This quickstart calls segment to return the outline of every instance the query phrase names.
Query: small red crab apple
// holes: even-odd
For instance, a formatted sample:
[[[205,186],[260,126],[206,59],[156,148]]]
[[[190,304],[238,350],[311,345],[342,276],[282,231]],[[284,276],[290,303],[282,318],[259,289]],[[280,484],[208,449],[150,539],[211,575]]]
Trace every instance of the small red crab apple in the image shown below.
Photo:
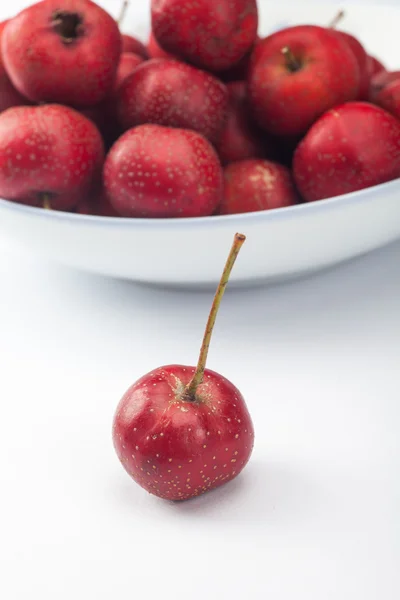
[[[117,409],[113,425],[113,441],[119,459],[130,476],[147,491],[162,498],[175,501],[188,499],[220,486],[236,477],[246,465],[253,449],[254,433],[252,421],[241,393],[231,382],[215,372],[205,368],[209,345],[218,309],[234,263],[245,238],[243,234],[236,234],[210,313],[201,349],[197,367],[171,365],[158,368],[138,380],[124,395]]]

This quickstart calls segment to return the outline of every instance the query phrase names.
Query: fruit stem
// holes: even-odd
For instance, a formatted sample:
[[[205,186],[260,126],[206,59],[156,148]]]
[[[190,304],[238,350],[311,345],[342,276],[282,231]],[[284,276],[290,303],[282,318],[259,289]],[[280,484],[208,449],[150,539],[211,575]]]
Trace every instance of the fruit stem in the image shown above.
[[[42,203],[43,209],[48,210],[52,210],[50,199],[50,196],[47,194],[43,194],[42,199]]]
[[[209,349],[210,342],[218,311],[233,267],[240,250],[246,238],[243,234],[236,233],[234,239],[233,244],[224,268],[213,302],[207,323],[203,339],[198,362],[196,370],[192,379],[186,389],[185,397],[189,400],[193,401],[196,397],[196,391],[198,386],[202,383]]]
[[[295,72],[301,69],[301,64],[296,58],[291,50],[288,46],[285,46],[281,51],[285,58],[287,68],[292,72]]]
[[[128,0],[124,0],[122,5],[121,8],[119,16],[117,20],[119,27],[121,27],[125,18],[127,10],[129,5],[129,1]]]
[[[345,15],[345,11],[344,10],[340,10],[336,15],[328,26],[329,29],[336,29],[337,25],[342,21]]]

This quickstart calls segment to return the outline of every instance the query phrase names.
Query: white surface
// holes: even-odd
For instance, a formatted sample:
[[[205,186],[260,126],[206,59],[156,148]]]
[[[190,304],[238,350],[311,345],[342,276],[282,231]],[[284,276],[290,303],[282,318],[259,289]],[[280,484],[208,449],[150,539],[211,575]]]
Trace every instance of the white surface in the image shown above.
[[[176,600],[267,600],[398,600],[400,593],[400,477],[400,420],[398,363],[400,352],[400,243],[319,277],[277,288],[227,292],[211,347],[209,366],[229,377],[245,395],[257,429],[254,456],[242,476],[226,487],[188,503],[173,505],[149,496],[128,478],[114,454],[111,441],[111,423],[116,404],[128,385],[153,367],[171,362],[194,363],[212,295],[163,291],[52,267],[6,245],[0,246],[0,348],[2,417],[0,421],[0,597],[9,600],[49,600],[137,598]]]
[[[34,252],[42,252],[56,261],[96,273],[161,284],[184,286],[216,284],[219,277],[219,266],[226,254],[226,248],[236,230],[248,235],[247,251],[238,263],[232,278],[235,284],[263,280],[281,280],[326,267],[381,246],[400,237],[400,180],[387,184],[331,200],[274,211],[198,219],[149,220],[145,219],[109,219],[49,212],[0,201],[0,235],[11,236]],[[375,6],[355,5],[349,8],[343,27],[359,35],[369,50],[394,67],[398,54],[398,24],[400,20],[400,8]],[[261,16],[260,33],[265,34],[280,26],[305,22],[327,24],[338,9],[331,4],[292,3],[260,2]],[[125,30],[139,33],[145,40],[150,25],[149,2],[132,2],[127,16]],[[102,2],[117,16],[120,5],[119,0]]]
[[[2,409],[0,424],[0,598],[6,600],[113,600],[137,598],[180,600],[397,600],[400,596],[400,442],[399,369],[400,341],[400,243],[315,278],[277,288],[226,292],[210,353],[209,366],[229,377],[245,395],[255,423],[256,443],[252,460],[241,477],[228,486],[186,504],[172,505],[151,497],[129,480],[114,454],[111,442],[111,423],[116,404],[128,385],[152,367],[174,361],[194,363],[212,294],[192,294],[153,289],[55,267],[0,240],[0,394]]]

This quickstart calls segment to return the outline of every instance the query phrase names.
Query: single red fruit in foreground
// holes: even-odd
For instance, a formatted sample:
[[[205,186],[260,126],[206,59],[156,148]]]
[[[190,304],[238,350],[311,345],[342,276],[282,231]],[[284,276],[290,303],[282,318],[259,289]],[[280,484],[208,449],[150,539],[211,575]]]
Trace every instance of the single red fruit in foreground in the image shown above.
[[[21,95],[15,88],[10,79],[4,66],[1,49],[0,50],[0,113],[12,107],[31,104],[29,100]],[[4,21],[0,23],[0,45],[4,27],[8,21]]]
[[[318,117],[330,108],[340,103],[356,99],[359,89],[360,74],[358,65],[353,53],[346,42],[329,29],[316,26],[303,25],[280,30],[257,43],[252,55],[248,79],[250,103],[260,125],[268,132],[278,135],[300,135],[305,133]]]
[[[124,82],[118,92],[116,109],[121,126],[126,130],[141,124],[149,123],[194,130],[202,134],[213,143],[217,142],[221,134],[225,122],[228,105],[228,92],[225,85],[215,77],[203,71],[175,60],[163,59],[152,59],[144,63],[133,72]]]
[[[400,71],[396,71],[390,72],[386,71],[382,71],[372,77],[370,82],[369,95],[369,102],[376,103],[378,97],[383,90],[390,84],[400,79]]]
[[[199,67],[215,72],[226,70],[234,66],[250,51],[257,37],[258,21],[258,13],[256,0],[198,0],[194,3],[190,0],[152,0],[151,11],[153,32],[158,42],[164,50],[173,54]]]
[[[267,135],[260,131],[253,119],[250,112],[247,95],[247,85],[245,81],[241,81],[227,84],[230,99],[227,114],[227,118],[218,143],[216,147],[222,164],[226,165],[233,162],[250,158],[263,158],[274,156],[273,142],[267,138]]]
[[[136,38],[130,35],[126,34],[121,34],[122,48],[122,52],[125,53],[129,52],[140,56],[145,61],[148,57],[148,53],[146,48],[144,44]]]
[[[252,422],[242,394],[231,382],[217,373],[205,368],[209,345],[218,309],[234,263],[245,238],[243,234],[237,234],[216,293],[206,328],[197,368],[179,365],[171,365],[158,368],[138,380],[124,395],[117,409],[113,424],[113,443],[118,456],[124,468],[137,483],[150,493],[165,499],[176,501],[189,499],[227,483],[238,475],[248,462],[254,445],[254,431]]]
[[[2,48],[4,63],[11,80],[20,93],[35,102],[55,102],[79,107],[94,105],[102,101],[112,88],[121,50],[121,38],[117,23],[110,15],[97,5],[89,0],[43,0],[24,10],[7,23],[3,33]]]
[[[380,60],[373,56],[369,56],[369,67],[370,77],[371,77],[382,71],[386,71],[386,68]]]
[[[48,105],[34,107],[17,107],[9,109],[0,115],[0,197],[24,204],[61,210],[70,210],[92,190],[95,182],[100,179],[104,156],[103,142],[100,133],[91,121],[73,109],[59,105]]]
[[[243,213],[287,207],[298,203],[299,199],[290,171],[287,167],[270,161],[250,159],[234,163],[226,167],[224,171],[225,182],[223,199],[218,214],[232,214]]]
[[[383,88],[376,98],[376,104],[387,111],[395,117],[400,121],[400,78],[399,78]]]
[[[400,122],[387,112],[378,107],[368,103],[354,102],[337,107],[324,114],[312,127],[299,145],[295,153],[293,166],[295,181],[301,194],[306,201],[319,200],[344,194],[386,182],[400,177]]]
[[[223,185],[223,173],[217,154],[211,145],[204,137],[193,131],[163,127],[156,125],[142,125],[128,131],[120,137],[110,150],[104,166],[104,183],[106,191],[112,205],[121,216],[130,217],[153,217],[157,218],[176,217],[192,217],[207,216],[214,213],[222,197]]]

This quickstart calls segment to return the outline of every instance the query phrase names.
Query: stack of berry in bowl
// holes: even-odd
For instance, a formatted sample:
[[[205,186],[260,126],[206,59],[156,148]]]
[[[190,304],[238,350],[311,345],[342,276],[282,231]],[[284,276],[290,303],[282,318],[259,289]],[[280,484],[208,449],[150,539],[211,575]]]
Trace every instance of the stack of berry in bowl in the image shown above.
[[[395,65],[399,9],[388,6],[384,16],[379,7],[350,5],[345,15],[331,5],[271,3],[263,0],[157,0],[120,6],[114,0],[97,4],[88,0],[44,0],[24,5],[16,15],[1,13],[0,157],[0,235],[24,245],[28,250],[66,265],[104,275],[157,284],[190,287],[216,285],[227,242],[236,231],[243,231],[248,238],[247,251],[233,277],[234,285],[283,280],[329,267],[377,248],[400,238],[400,74]]]

